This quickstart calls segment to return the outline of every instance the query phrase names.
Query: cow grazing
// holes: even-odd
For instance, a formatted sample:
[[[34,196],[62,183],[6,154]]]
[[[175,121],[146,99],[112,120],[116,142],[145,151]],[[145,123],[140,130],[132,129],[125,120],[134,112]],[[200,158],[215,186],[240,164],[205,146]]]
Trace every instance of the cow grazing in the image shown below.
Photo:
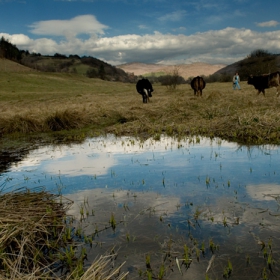
[[[249,76],[248,79],[247,83],[250,85],[252,85],[258,90],[258,94],[260,94],[262,92],[265,97],[265,89],[273,87],[276,87],[277,91],[276,93],[278,97],[279,96],[280,84],[280,72],[278,71],[270,74],[265,74],[258,76]]]
[[[206,83],[202,77],[198,76],[194,78],[193,78],[191,82],[191,87],[194,91],[194,95],[201,96],[202,96],[202,90],[205,88],[206,84]]]
[[[148,79],[142,78],[144,79],[139,80],[136,85],[137,92],[142,95],[143,101],[143,103],[147,103],[147,102],[149,99],[149,97],[152,97],[152,92],[154,91],[152,85]]]

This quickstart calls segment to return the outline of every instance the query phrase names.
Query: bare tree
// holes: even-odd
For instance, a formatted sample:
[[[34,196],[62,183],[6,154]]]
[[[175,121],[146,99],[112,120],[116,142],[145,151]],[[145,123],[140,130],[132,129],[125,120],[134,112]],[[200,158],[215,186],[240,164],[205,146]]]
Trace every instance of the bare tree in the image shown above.
[[[171,90],[175,90],[177,86],[178,85],[184,82],[184,78],[180,76],[180,67],[178,66],[174,66],[172,70],[166,75],[161,78],[161,84],[166,86],[167,88]]]

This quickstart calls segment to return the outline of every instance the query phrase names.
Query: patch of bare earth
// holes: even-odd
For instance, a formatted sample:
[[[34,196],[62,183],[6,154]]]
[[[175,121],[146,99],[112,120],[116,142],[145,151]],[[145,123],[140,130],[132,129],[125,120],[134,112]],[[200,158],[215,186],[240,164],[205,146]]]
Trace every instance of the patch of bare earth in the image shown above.
[[[199,62],[191,64],[169,65],[150,64],[138,63],[130,63],[116,66],[128,73],[133,73],[138,76],[141,75],[163,72],[167,74],[172,74],[174,68],[178,69],[181,76],[186,79],[197,76],[202,75],[208,76],[227,66],[223,64],[213,64],[215,65]]]

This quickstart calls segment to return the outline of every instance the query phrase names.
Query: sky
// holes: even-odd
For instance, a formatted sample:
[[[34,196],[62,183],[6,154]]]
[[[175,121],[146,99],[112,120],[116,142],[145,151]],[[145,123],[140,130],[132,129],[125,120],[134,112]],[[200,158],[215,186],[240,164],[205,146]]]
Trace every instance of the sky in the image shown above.
[[[280,54],[280,1],[275,0],[155,0],[0,0],[0,37],[4,37],[21,50],[26,50],[44,55],[53,55],[57,53],[67,55],[92,56],[113,65],[119,65],[133,62],[174,65],[198,62],[213,64],[231,64],[247,57],[253,50],[260,49],[273,53]]]

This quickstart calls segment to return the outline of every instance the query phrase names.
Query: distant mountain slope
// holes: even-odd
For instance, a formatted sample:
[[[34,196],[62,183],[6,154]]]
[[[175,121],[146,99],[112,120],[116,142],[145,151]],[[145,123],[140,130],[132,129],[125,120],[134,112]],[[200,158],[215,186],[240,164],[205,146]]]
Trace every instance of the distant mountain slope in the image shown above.
[[[67,56],[63,54],[56,53],[52,56],[46,55],[42,55],[39,53],[31,53],[27,50],[20,50],[3,37],[0,37],[0,71],[18,72],[19,71],[32,71],[51,72],[58,72],[75,73],[85,75],[90,78],[99,78],[104,80],[128,82],[136,82],[137,77],[128,74],[124,71],[96,58],[89,56],[85,56],[81,57],[77,55],[71,55]]]
[[[214,74],[223,74],[232,75],[232,76],[237,72],[240,67],[239,65],[240,61],[239,61],[237,62],[236,62],[232,64],[228,65],[223,68],[220,69],[213,73]]]
[[[123,70],[109,64],[96,58],[90,56],[86,56],[80,57],[77,55],[69,55],[69,57],[59,54],[55,54],[54,56],[32,55],[26,55],[21,59],[21,63],[31,68],[33,68],[42,72],[54,72],[75,73],[85,75],[91,78],[100,78],[104,80],[118,81],[127,82],[134,82],[137,78],[129,75]]]
[[[0,58],[0,72],[30,72],[35,71],[34,69],[27,67],[16,62],[12,61],[8,59]]]
[[[134,62],[136,63],[131,63],[119,65],[115,66],[121,69],[128,73],[134,73],[134,75],[142,75],[154,73],[158,73],[162,72],[164,74],[170,74],[175,67],[179,69],[179,73],[183,78],[187,79],[194,76],[203,75],[208,76],[227,66],[223,64],[219,64],[213,65],[199,62],[199,63],[188,64],[172,65],[147,64]]]
[[[257,57],[248,57],[234,63],[218,70],[214,74],[226,75],[230,75],[233,76],[235,72],[239,72],[239,74],[243,80],[247,79],[248,76],[252,74],[255,75],[259,75],[267,73],[271,73],[280,70],[280,55],[274,54],[268,54],[268,55]]]

